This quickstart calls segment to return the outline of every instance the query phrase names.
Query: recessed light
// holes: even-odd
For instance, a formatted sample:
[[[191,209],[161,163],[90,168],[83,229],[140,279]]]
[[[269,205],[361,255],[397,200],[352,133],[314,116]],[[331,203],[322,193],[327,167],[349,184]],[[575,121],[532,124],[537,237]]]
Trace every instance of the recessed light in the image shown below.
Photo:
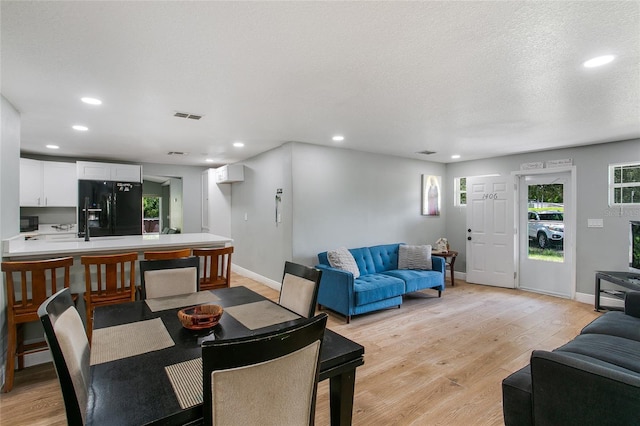
[[[102,103],[102,101],[98,99],[89,97],[85,97],[81,98],[81,101],[87,104],[94,105],[101,105]]]
[[[214,161],[213,159],[207,158],[205,161],[208,163],[213,163]]]
[[[455,154],[457,155],[452,155],[451,158],[454,159],[458,159],[462,156]]]
[[[339,142],[344,140],[344,136],[340,135],[337,135],[332,137],[332,140],[336,142]]]
[[[582,66],[589,68],[601,66],[609,63],[613,61],[615,57],[614,55],[603,55],[605,56],[601,56],[593,58],[584,62]]]
[[[88,127],[81,125],[76,125],[72,126],[73,129],[79,131],[87,131],[88,129]]]
[[[59,146],[57,145],[49,144],[45,146],[47,147],[45,148],[52,149],[59,149]]]
[[[243,147],[246,145],[242,142],[237,141],[239,142],[235,142],[234,141],[233,146],[238,148]]]

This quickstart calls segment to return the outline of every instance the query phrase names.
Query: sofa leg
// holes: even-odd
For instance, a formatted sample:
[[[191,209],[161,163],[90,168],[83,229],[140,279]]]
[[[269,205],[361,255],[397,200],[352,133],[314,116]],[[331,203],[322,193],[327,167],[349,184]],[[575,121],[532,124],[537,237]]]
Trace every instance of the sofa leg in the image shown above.
[[[351,319],[351,317],[352,316],[348,315],[346,317],[346,324],[349,324]]]
[[[438,296],[440,299],[442,291],[440,290],[438,290]]]

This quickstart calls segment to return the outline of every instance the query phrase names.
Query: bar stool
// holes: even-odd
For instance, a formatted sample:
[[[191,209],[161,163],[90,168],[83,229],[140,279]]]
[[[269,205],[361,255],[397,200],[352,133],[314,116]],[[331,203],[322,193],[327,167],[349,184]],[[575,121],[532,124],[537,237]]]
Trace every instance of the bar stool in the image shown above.
[[[161,260],[182,258],[191,256],[191,251],[190,247],[185,249],[174,250],[162,251],[148,251],[144,252],[144,260]]]
[[[81,256],[81,262],[85,267],[85,277],[86,289],[84,295],[84,299],[86,307],[87,333],[89,343],[91,343],[93,318],[93,311],[96,307],[134,301],[136,296],[135,275],[135,262],[139,256],[136,252],[122,254],[90,256]],[[97,286],[94,291],[92,284],[92,269],[95,269]],[[129,278],[127,283],[127,266]],[[91,268],[93,264],[96,268]]]
[[[221,248],[193,248],[193,255],[204,258],[201,279],[200,280],[200,291],[207,290],[230,287],[231,269],[231,259],[234,248],[233,246]]]
[[[39,321],[37,311],[40,305],[49,297],[62,288],[68,288],[70,284],[70,268],[73,264],[73,257],[60,258],[47,260],[17,262],[13,261],[2,262],[1,269],[5,274],[7,301],[8,348],[6,364],[6,374],[4,392],[10,392],[13,387],[15,362],[15,357],[18,356],[18,370],[24,369],[24,354],[47,350],[47,341],[38,342],[25,345],[24,338],[23,325],[28,322]],[[63,269],[63,287],[58,287],[58,269]],[[14,281],[14,273],[19,273],[19,280]]]

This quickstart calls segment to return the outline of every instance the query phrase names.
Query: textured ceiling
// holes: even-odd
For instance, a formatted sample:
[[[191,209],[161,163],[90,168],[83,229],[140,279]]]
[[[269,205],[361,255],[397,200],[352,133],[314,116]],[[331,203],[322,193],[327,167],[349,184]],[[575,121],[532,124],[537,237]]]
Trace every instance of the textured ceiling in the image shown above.
[[[161,163],[205,165],[205,158],[214,159],[215,165],[239,161],[292,140],[441,162],[461,161],[515,153],[628,139],[640,137],[640,2],[564,2],[158,2],[39,2],[1,1],[1,93],[21,112],[23,152]],[[617,55],[614,63],[590,70],[581,66],[586,59],[605,54]],[[83,95],[103,99],[100,107],[90,107],[78,101]],[[199,121],[172,117],[175,111],[204,115]],[[72,124],[85,124],[91,130],[81,133],[71,129]],[[330,139],[337,133],[346,137],[339,145]],[[167,156],[168,151],[188,152],[186,156]],[[49,143],[61,146],[56,152],[43,147]],[[423,149],[437,152],[429,156],[415,154]],[[234,141],[244,141],[245,148],[233,148]],[[461,155],[461,160],[451,160],[452,153]]]

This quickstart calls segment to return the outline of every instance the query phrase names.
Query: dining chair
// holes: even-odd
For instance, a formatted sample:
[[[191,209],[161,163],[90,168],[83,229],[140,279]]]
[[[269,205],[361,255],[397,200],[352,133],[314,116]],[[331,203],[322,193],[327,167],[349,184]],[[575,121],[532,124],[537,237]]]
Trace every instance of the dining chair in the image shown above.
[[[1,269],[5,274],[7,309],[7,350],[5,370],[6,374],[3,392],[9,392],[13,388],[15,364],[15,358],[18,357],[18,370],[22,370],[24,366],[24,355],[30,353],[46,350],[47,345],[45,340],[24,345],[24,332],[23,327],[25,323],[38,321],[37,310],[41,303],[61,288],[68,288],[70,284],[70,268],[74,262],[72,257],[33,261],[6,261],[1,263]],[[62,286],[58,285],[60,278]]]
[[[140,260],[141,296],[142,299],[163,297],[191,293],[199,292],[199,270],[200,262],[198,257],[193,256],[181,258],[158,260]]]
[[[202,343],[203,383],[203,413],[205,425],[255,425],[262,424],[285,425],[312,425],[314,421],[315,405],[318,378],[320,350],[326,326],[327,315],[323,313],[311,319],[301,318],[292,326],[272,332],[235,339],[206,341]]]
[[[60,384],[66,412],[68,425],[83,425],[85,421],[85,412],[87,405],[88,396],[90,351],[89,344],[82,320],[73,302],[69,289],[65,288],[57,292],[42,303],[38,309],[37,313],[44,329],[44,334],[52,355],[54,365]]]
[[[203,258],[203,262],[202,275],[200,279],[200,290],[209,290],[221,288],[226,288],[230,287],[231,269],[231,259],[234,248],[231,246],[222,248],[193,248],[193,255]]]
[[[319,285],[322,273],[320,270],[302,265],[286,261],[278,304],[306,318],[312,317],[315,313],[317,301]]]
[[[162,251],[144,251],[144,260],[156,260],[171,259],[182,258],[191,256],[191,251],[190,247],[185,249],[174,250]]]
[[[86,286],[84,297],[86,311],[87,337],[91,343],[93,320],[93,311],[96,307],[134,301],[136,296],[135,275],[135,262],[139,256],[136,252],[110,255],[81,256],[81,264],[85,266],[85,282]],[[96,276],[96,285],[92,285],[92,276]],[[127,273],[129,277],[127,282]]]

